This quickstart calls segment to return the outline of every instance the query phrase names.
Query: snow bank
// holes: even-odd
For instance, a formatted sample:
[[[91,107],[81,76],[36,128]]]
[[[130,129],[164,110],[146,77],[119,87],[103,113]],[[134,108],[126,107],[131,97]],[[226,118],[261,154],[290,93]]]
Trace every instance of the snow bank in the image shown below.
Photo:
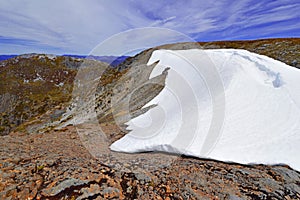
[[[145,106],[156,104],[159,105],[146,113],[133,119],[128,122],[128,128],[131,132],[111,145],[112,150],[131,153],[149,151],[161,151],[195,156],[201,158],[206,158],[247,164],[251,163],[274,164],[284,163],[300,171],[300,159],[298,155],[300,151],[300,70],[291,67],[283,63],[261,55],[254,54],[244,50],[198,50],[158,50],[153,53],[148,64],[152,64],[159,59],[159,63],[153,70],[151,78],[161,74],[165,68],[170,67],[166,81],[166,85],[162,92]]]

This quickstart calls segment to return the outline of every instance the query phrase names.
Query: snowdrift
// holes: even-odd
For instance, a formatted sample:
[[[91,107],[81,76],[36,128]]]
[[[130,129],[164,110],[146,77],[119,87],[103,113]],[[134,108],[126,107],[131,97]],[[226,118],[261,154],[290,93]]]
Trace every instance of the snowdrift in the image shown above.
[[[111,150],[132,153],[150,151],[161,151],[173,153],[245,164],[255,163],[268,164],[287,164],[300,172],[300,124],[300,70],[270,58],[243,50],[226,49],[216,50],[203,50],[195,49],[191,50],[155,50],[148,62],[149,65],[159,60],[159,62],[152,72],[151,77],[159,75],[169,67],[165,89],[144,107],[154,104],[158,105],[144,114],[128,121],[128,128],[131,132],[110,146]]]

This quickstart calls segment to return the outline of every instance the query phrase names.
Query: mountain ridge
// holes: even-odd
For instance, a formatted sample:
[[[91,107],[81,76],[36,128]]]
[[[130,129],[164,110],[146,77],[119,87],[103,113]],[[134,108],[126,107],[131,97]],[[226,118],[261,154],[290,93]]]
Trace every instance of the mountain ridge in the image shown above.
[[[18,54],[4,55],[6,54],[0,55],[0,62],[3,61],[20,56],[22,57],[26,56],[43,55],[51,57],[55,56],[58,57],[62,56],[75,58],[84,59],[91,59],[100,61],[105,62],[111,65],[112,66],[116,66],[123,62],[123,61],[129,57],[130,56],[103,56],[85,55],[77,55],[69,54],[57,55],[51,54],[33,53],[30,53],[26,54]]]
[[[285,165],[246,165],[157,153],[146,153],[129,155],[110,151],[106,145],[112,143],[127,133],[120,127],[116,125],[113,114],[117,113],[121,122],[128,120],[128,114],[138,115],[146,111],[141,109],[143,105],[161,91],[163,84],[158,87],[153,87],[149,84],[136,90],[136,86],[142,83],[164,83],[166,73],[154,80],[149,80],[149,66],[146,65],[153,51],[161,48],[168,49],[215,48],[234,48],[239,47],[282,60],[288,64],[294,61],[294,67],[298,67],[300,47],[300,39],[291,39],[248,41],[241,43],[230,42],[226,44],[205,43],[201,45],[197,43],[172,44],[152,48],[144,51],[132,58],[128,58],[113,69],[103,62],[62,57],[54,60],[44,58],[11,60],[0,62],[0,75],[1,80],[0,94],[2,105],[0,112],[1,126],[11,130],[1,136],[0,145],[0,180],[0,196],[4,199],[94,199],[98,198],[107,199],[247,199],[300,199],[300,173]],[[96,111],[98,123],[94,122],[76,125],[69,123],[59,128],[55,126],[63,124],[73,117],[72,104],[76,107],[76,99],[71,98],[74,90],[74,80],[78,73],[78,69],[83,62],[89,66],[85,79],[94,78],[96,70],[100,68],[105,70],[96,85],[95,104],[91,104],[89,96],[82,98],[82,105]],[[131,113],[121,113],[124,103],[128,98],[128,94],[135,91],[129,103],[132,107]],[[112,109],[112,96],[116,87],[119,91],[117,101]],[[98,139],[100,129],[105,133],[105,140]],[[84,90],[84,94],[88,94],[89,90]]]

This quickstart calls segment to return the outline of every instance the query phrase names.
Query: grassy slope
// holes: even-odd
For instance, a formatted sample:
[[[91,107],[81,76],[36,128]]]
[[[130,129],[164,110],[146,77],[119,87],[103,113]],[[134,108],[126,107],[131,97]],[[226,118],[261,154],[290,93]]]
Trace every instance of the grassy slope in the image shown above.
[[[38,55],[29,58],[23,57],[14,58],[1,63],[5,66],[0,67],[0,94],[2,98],[0,117],[0,134],[6,134],[10,131],[18,127],[23,123],[34,118],[34,117],[44,113],[54,107],[69,101],[70,100],[74,76],[76,75],[76,70],[67,67],[66,62],[74,66],[78,65],[81,62],[76,60],[62,57],[58,57],[54,59],[50,59],[46,57],[41,59]]]

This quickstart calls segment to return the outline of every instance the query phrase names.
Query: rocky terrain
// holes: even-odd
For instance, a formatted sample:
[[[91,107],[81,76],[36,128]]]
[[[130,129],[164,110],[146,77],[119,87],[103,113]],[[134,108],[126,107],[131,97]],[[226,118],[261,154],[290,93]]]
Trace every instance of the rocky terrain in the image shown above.
[[[260,165],[246,166],[225,163],[209,160],[205,160],[183,157],[175,157],[169,165],[159,164],[146,166],[151,161],[155,162],[159,159],[168,159],[157,154],[147,153],[139,157],[133,156],[126,162],[121,162],[112,158],[117,155],[111,154],[110,158],[95,158],[88,152],[78,136],[77,131],[72,125],[60,131],[53,131],[40,135],[30,135],[15,133],[3,137],[1,141],[1,151],[0,194],[2,199],[300,199],[300,174],[286,166],[266,166]],[[111,130],[115,127],[105,127]],[[123,154],[117,156],[128,156]]]
[[[162,89],[167,70],[162,76],[155,79],[148,80],[151,69],[146,69],[145,64],[155,49],[224,48],[241,48],[272,57],[298,68],[300,63],[300,39],[272,39],[268,40],[172,44],[153,48],[142,52],[136,56],[128,59],[116,68],[112,68],[101,62],[65,57],[50,57],[46,55],[30,55],[20,56],[0,63],[0,96],[1,100],[0,111],[0,131],[1,135],[0,146],[0,193],[1,199],[300,199],[300,173],[284,165],[271,166],[263,165],[243,165],[164,154],[160,153],[124,154],[109,151],[108,145],[125,134],[124,127],[118,126],[128,119],[132,115],[137,115],[147,110],[139,109],[155,96]],[[73,80],[96,80],[89,83],[89,90],[78,90],[84,94],[82,99],[74,99],[74,93],[79,85]],[[95,110],[97,114],[97,121],[75,125],[72,119],[76,117],[80,119],[90,115]],[[99,128],[105,133],[105,141],[98,140]],[[129,100],[130,113],[121,111]],[[88,70],[80,74],[78,68],[83,65],[87,66],[80,70]],[[135,90],[142,82],[144,87]],[[112,93],[119,94],[112,99]],[[84,73],[87,77],[77,77]],[[94,94],[95,100],[89,101]],[[119,117],[112,119],[112,114]],[[128,100],[128,94],[133,95]],[[96,76],[101,73],[101,78]]]

